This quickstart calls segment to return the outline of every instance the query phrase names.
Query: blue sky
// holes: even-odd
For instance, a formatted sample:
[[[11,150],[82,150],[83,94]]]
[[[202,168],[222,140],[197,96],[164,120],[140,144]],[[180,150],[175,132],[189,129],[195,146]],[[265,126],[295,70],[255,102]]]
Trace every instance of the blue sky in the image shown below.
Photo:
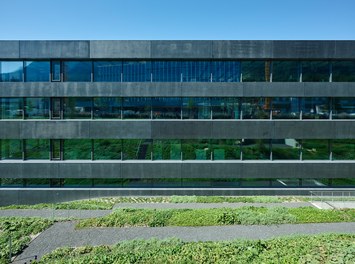
[[[355,40],[355,0],[228,0],[62,0],[0,0],[0,7],[1,13],[0,20],[2,25],[0,36],[1,40],[10,39],[30,40],[37,39],[130,39],[134,40],[141,39],[155,40],[160,39],[217,39],[266,39],[302,39],[307,40],[316,39],[323,40],[328,39]]]

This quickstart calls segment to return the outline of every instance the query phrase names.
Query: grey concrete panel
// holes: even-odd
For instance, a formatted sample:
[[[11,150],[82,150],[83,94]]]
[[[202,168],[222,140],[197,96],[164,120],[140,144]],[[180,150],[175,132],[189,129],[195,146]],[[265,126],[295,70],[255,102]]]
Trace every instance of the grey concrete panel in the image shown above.
[[[0,58],[3,59],[18,59],[20,55],[20,46],[19,41],[0,41]]]
[[[327,82],[321,83],[323,82],[306,82],[308,83],[304,83],[305,89],[305,97],[339,97],[354,96],[355,88],[355,83],[349,83],[335,82],[331,83]]]
[[[261,96],[266,97],[270,96],[271,97],[304,97],[304,83],[290,82],[272,82],[274,83],[266,82],[243,82],[243,97],[257,97]]]
[[[215,175],[211,175],[212,170],[211,169],[213,165],[211,161],[197,162],[186,161],[181,163],[182,169],[181,178],[207,178],[218,177],[219,174]],[[223,174],[223,171],[220,173]]]
[[[343,178],[353,177],[352,176],[348,174],[349,170],[349,168],[344,164],[342,164],[346,166],[342,167],[344,166],[339,167],[338,163],[332,163],[329,161],[320,162],[314,163],[311,161],[304,161],[303,166],[298,168],[299,172],[299,174],[304,175],[300,178],[331,178],[335,177],[338,173],[342,175],[342,179]],[[352,168],[354,169],[353,165]]]
[[[344,59],[355,58],[355,45],[354,41],[335,41],[335,58],[340,59]]]
[[[90,162],[81,162],[73,161],[71,162],[61,162],[58,169],[58,176],[61,178],[101,178],[96,175],[92,175],[92,163]]]
[[[124,120],[108,121],[100,120],[96,120],[89,123],[90,127],[90,138],[96,139],[105,138],[112,138],[112,139],[116,138],[139,139],[148,139],[152,138],[151,129],[151,120],[143,120],[139,121],[131,120],[132,121]]]
[[[146,59],[151,57],[151,41],[128,41],[124,40],[116,41],[109,41],[95,40],[90,42],[90,58],[97,59],[101,59],[105,58],[109,59],[130,58],[139,58]]]
[[[0,161],[0,178],[21,178],[23,175],[23,168],[22,164],[20,160],[18,162],[13,160],[9,161],[3,160],[5,161]],[[1,190],[0,192],[1,194]]]
[[[285,41],[279,40],[281,41],[273,41],[273,47],[272,51],[274,59],[298,59],[302,58],[307,59],[316,59],[335,58],[335,41]]]
[[[204,138],[208,139],[212,137],[211,132],[212,122],[210,121],[199,120],[191,121],[182,120],[168,121],[153,120],[151,123],[152,126],[151,131],[151,137],[154,139],[179,139],[200,138]]]
[[[298,178],[308,174],[300,175],[298,172],[302,165],[299,161],[291,162],[284,162],[272,161],[258,162],[248,161],[242,163],[242,174],[240,178]]]
[[[244,173],[243,169],[243,165],[241,162],[235,161],[237,162],[225,161],[227,162],[221,161],[213,161],[210,167],[210,171],[206,176],[205,178],[209,178],[207,177],[214,178],[242,178]]]
[[[130,161],[122,162],[122,178],[132,178],[130,179],[139,178],[181,178],[181,162],[158,161],[152,161],[154,162],[148,161],[149,162],[143,161],[139,161],[139,165],[135,162]]]
[[[229,120],[231,121],[213,120],[212,125],[211,138],[222,139],[234,139],[232,138],[239,139],[243,138],[258,139],[268,139],[273,138],[273,128],[274,126],[273,121],[267,120]]]
[[[239,97],[243,96],[243,83],[232,83],[200,82],[194,83],[181,83],[181,96],[184,97]]]
[[[21,130],[21,121],[14,121],[0,120],[0,139],[18,139],[20,138]]]
[[[151,41],[151,58],[157,59],[161,58],[172,59],[176,58],[177,59],[194,59],[196,58],[201,59],[212,58],[212,41],[200,41],[178,40],[176,41]]]
[[[301,138],[308,139],[316,139],[314,138],[321,139],[331,139],[336,137],[335,128],[334,123],[330,121],[304,121],[302,123],[303,137]],[[275,125],[275,127],[275,132],[277,129]],[[316,124],[314,123],[317,122]]]
[[[213,58],[222,59],[250,59],[254,58],[261,59],[265,59],[272,58],[272,54],[273,42],[271,41],[252,41],[245,40],[241,41],[212,41],[213,51]]]
[[[20,58],[33,59],[40,59],[45,58],[47,59],[56,58],[85,59],[88,59],[90,51],[89,41],[20,41]]]
[[[62,176],[60,175],[59,170],[60,164],[56,162],[25,162],[21,164],[22,170],[22,177],[25,178],[59,178]]]
[[[137,83],[123,82],[122,87],[121,95],[124,97],[181,97],[181,83],[159,82],[155,83],[147,82]]]
[[[97,161],[93,162],[95,163],[91,163],[91,174],[93,178],[121,178],[121,163],[119,162],[98,161]]]
[[[337,120],[333,122],[335,129],[334,133],[335,135],[331,138],[346,139],[354,139],[355,133],[355,122],[350,120]]]

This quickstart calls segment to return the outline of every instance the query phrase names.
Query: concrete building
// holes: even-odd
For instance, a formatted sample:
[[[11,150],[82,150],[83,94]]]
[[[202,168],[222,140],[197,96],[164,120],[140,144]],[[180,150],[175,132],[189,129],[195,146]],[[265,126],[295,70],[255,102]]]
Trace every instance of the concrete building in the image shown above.
[[[140,195],[201,194],[210,195],[307,194],[312,190],[355,190],[355,41],[0,41],[0,204],[17,204],[60,201],[112,195]]]

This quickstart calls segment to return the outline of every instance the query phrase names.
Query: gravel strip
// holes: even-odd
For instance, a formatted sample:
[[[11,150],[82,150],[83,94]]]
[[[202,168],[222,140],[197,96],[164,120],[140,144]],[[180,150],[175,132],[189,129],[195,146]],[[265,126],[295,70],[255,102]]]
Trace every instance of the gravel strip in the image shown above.
[[[53,219],[64,218],[75,218],[80,219],[98,217],[104,216],[112,212],[111,210],[62,210],[40,209],[10,209],[8,210],[0,210],[0,217],[11,217],[15,216],[18,217],[37,217]]]

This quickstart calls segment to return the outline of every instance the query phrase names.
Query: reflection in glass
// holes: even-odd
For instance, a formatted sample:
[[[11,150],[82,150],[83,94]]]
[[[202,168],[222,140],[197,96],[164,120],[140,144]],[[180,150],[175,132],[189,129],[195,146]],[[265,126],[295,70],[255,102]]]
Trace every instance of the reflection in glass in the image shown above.
[[[150,82],[151,80],[151,75],[152,71],[151,66],[151,62],[149,61],[124,61],[123,64],[123,82]]]
[[[304,97],[306,98],[302,98],[301,102],[302,118],[305,119],[329,119],[330,111],[330,103],[329,98],[323,97]]]
[[[300,111],[299,98],[291,97],[276,97],[272,99],[272,118],[275,119],[299,119],[300,117]]]
[[[355,160],[355,140],[353,139],[333,139],[332,142],[331,148],[332,152],[332,158],[335,160]]]
[[[182,187],[199,188],[206,188],[210,187],[221,188],[232,188],[239,187],[240,185],[240,179],[234,178],[182,178],[181,181]]]
[[[59,61],[52,61],[52,81],[61,81],[61,62]]]
[[[242,107],[242,118],[245,119],[270,119],[271,101],[273,99],[266,97],[264,98],[258,97],[254,98],[243,98]]]
[[[94,61],[93,63],[94,75],[94,81],[97,82],[121,82],[122,66],[122,62],[120,61]]]
[[[303,62],[302,63],[302,82],[329,82],[329,75],[330,77],[329,68],[329,62],[325,61],[305,61]]]
[[[211,149],[210,144],[208,139],[186,139],[181,141],[182,149],[182,159],[185,160],[210,160],[211,158]]]
[[[22,82],[23,80],[23,62],[21,61],[0,61],[0,82]]]
[[[35,188],[36,187],[42,187],[42,188],[46,187],[50,187],[50,179],[46,178],[27,178],[29,179],[24,179],[24,186],[27,187]]]
[[[354,119],[355,117],[355,98],[353,97],[339,98],[336,97],[332,99],[334,100],[333,101],[332,118],[337,119]]]
[[[66,97],[68,98],[64,98],[64,118],[69,119],[87,119],[91,118],[92,103],[92,99],[91,98],[81,97]]]
[[[91,155],[92,143],[91,139],[67,139],[65,140],[64,141],[64,159],[67,160],[82,160],[91,159]]]
[[[50,140],[51,148],[51,159],[54,160],[61,160],[62,158],[62,140],[58,139],[52,139]]]
[[[335,82],[354,82],[355,80],[355,61],[333,61],[332,64],[332,81]]]
[[[261,178],[242,178],[244,179],[240,179],[240,186],[243,187],[271,187],[274,180],[275,179]]]
[[[182,72],[181,65],[181,61],[154,61],[152,62],[153,68],[153,81],[156,82],[181,82],[181,76]]]
[[[272,142],[272,159],[275,160],[299,160],[300,158],[300,143],[295,139],[273,139]]]
[[[241,72],[240,70],[241,66],[239,61],[212,61],[212,81],[215,82],[240,82],[240,76]]]
[[[70,187],[83,188],[92,187],[92,179],[86,178],[76,178],[78,179],[72,178],[64,178],[62,182],[62,187]]]
[[[210,98],[194,98],[190,97],[192,98],[183,98],[182,101],[182,109],[183,119],[210,119],[211,117],[211,111]]]
[[[151,98],[147,97],[131,97],[127,98],[123,98],[122,114],[124,119],[150,119],[151,117]]]
[[[23,117],[23,98],[1,98],[0,101],[0,115],[1,119],[22,119]]]
[[[120,119],[121,117],[121,98],[115,97],[101,97],[97,98],[94,98],[94,118],[99,119],[106,119],[115,118]]]
[[[171,97],[173,98],[165,97],[153,97],[152,99],[151,97],[153,117],[155,119],[180,119],[181,117],[181,98],[177,97]]]
[[[331,185],[334,187],[349,187],[354,188],[355,184],[355,178],[336,178],[332,179],[328,179],[331,180]]]
[[[94,178],[93,181],[93,186],[96,187],[122,187],[122,183],[123,179],[113,178]]]
[[[50,77],[50,62],[48,61],[26,61],[25,64],[25,81],[28,82],[48,82]]]
[[[213,160],[239,160],[240,158],[240,154],[241,148],[240,146],[241,142],[240,140],[232,139],[213,139],[209,141],[213,152]]]
[[[21,159],[23,158],[22,153],[22,140],[18,139],[2,139],[1,142],[1,159]]]
[[[152,140],[150,139],[123,139],[122,141],[123,159],[128,160],[151,160],[152,148]]]
[[[73,82],[90,82],[91,80],[92,62],[90,61],[63,61],[63,67],[64,81]]]
[[[24,186],[22,178],[0,178],[0,186],[3,187],[11,188],[12,187],[22,187]]]
[[[243,160],[269,160],[270,158],[270,144],[269,140],[259,139],[243,139],[242,142],[242,156]]]
[[[122,140],[118,139],[95,139],[94,142],[94,159],[97,160],[116,160],[121,159],[122,144]]]
[[[300,65],[298,61],[273,61],[272,64],[272,81],[275,82],[299,82],[300,76]]]
[[[50,148],[48,139],[29,139],[25,140],[25,149],[26,147],[25,155],[25,159],[44,159],[48,160],[50,156],[49,154]]]
[[[302,159],[305,160],[329,160],[329,144],[328,140],[318,139],[303,139],[302,142]]]
[[[51,118],[54,119],[61,119],[62,117],[62,98],[53,97],[52,99],[51,97]]]
[[[210,82],[211,80],[211,65],[210,61],[183,61],[182,64],[182,77],[183,77],[182,81],[185,82]]]
[[[175,140],[171,139],[173,140],[154,140],[153,143],[153,159],[156,160],[180,160],[181,158],[181,144],[180,140]]]
[[[245,82],[269,82],[270,80],[270,62],[266,61],[244,61],[241,63],[242,73],[242,81]]]
[[[30,119],[49,119],[49,98],[34,98],[28,97],[30,98],[25,98],[25,118]]]
[[[240,98],[215,97],[211,99],[212,115],[213,119],[238,119],[240,118],[239,99]]]

